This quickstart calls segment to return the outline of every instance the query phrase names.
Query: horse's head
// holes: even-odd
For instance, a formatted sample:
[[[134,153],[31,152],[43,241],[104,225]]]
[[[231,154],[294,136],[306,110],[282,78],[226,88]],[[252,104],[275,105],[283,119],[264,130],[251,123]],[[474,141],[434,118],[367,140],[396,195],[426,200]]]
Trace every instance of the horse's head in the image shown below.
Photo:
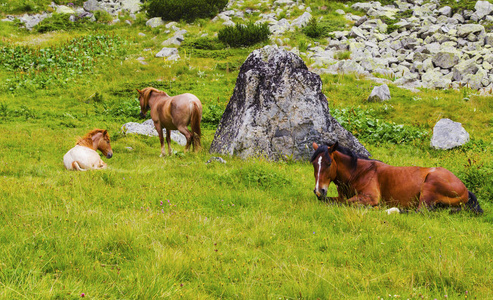
[[[137,89],[137,90],[139,93],[139,101],[141,109],[141,110],[140,114],[141,118],[145,118],[148,111],[150,109],[149,104],[149,100],[150,94],[152,91],[147,92],[146,89],[141,90]]]
[[[327,191],[331,181],[335,180],[337,173],[337,167],[335,162],[333,158],[333,154],[338,146],[337,141],[334,145],[330,146],[320,145],[320,146],[313,142],[313,147],[315,151],[311,159],[311,162],[314,168],[314,173],[316,184],[314,191],[315,194],[319,200],[325,200],[327,195]]]
[[[97,149],[101,151],[107,158],[111,158],[113,154],[113,152],[110,143],[110,138],[108,133],[107,130],[102,130],[101,133],[102,134],[98,141],[97,142]]]

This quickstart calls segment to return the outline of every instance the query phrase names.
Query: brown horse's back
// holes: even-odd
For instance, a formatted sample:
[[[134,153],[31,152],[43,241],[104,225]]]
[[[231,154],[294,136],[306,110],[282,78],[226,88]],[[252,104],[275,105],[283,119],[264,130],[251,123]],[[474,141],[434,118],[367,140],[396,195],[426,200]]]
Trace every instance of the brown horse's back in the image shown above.
[[[381,194],[381,198],[387,205],[399,205],[403,207],[414,207],[418,206],[420,199],[429,202],[443,203],[449,205],[459,205],[461,202],[466,203],[468,199],[467,195],[468,191],[464,184],[449,170],[439,167],[434,168],[416,167],[397,167],[379,163],[376,169]],[[429,201],[426,200],[429,196]]]

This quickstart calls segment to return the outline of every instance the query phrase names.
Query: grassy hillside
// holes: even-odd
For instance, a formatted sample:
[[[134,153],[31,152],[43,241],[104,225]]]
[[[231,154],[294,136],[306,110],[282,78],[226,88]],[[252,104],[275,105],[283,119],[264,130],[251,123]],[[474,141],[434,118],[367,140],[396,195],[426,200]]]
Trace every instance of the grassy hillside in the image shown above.
[[[212,156],[208,151],[220,116],[232,94],[239,68],[250,52],[264,45],[260,44],[247,48],[198,49],[194,43],[206,32],[211,36],[223,26],[204,19],[191,24],[180,23],[179,27],[187,30],[186,42],[179,49],[181,59],[173,63],[154,57],[170,34],[164,28],[150,29],[137,20],[132,26],[122,23],[114,25],[95,24],[47,33],[26,32],[14,23],[0,22],[0,208],[0,299],[70,299],[82,296],[97,299],[145,299],[149,298],[198,299],[236,298],[299,299],[463,299],[468,298],[487,299],[493,297],[493,187],[492,177],[493,107],[491,97],[478,97],[470,90],[424,91],[413,93],[390,86],[392,99],[385,104],[365,103],[375,83],[356,76],[322,75],[323,88],[331,110],[360,140],[375,158],[394,165],[444,166],[459,176],[478,197],[485,214],[478,217],[465,213],[450,215],[448,210],[387,216],[382,209],[325,205],[314,198],[313,168],[309,163],[292,161],[272,162],[261,159],[240,160],[234,157],[223,157],[228,164],[206,163]],[[183,147],[173,143],[175,155],[161,159],[158,139],[124,134],[119,130],[123,123],[140,120],[136,88],[153,86],[173,94],[188,92],[196,94],[204,105],[203,152],[183,154]],[[67,172],[61,158],[74,145],[77,137],[94,128],[109,129],[114,156],[104,160],[109,166],[108,170],[89,172]],[[434,123],[444,117],[461,122],[471,136],[471,142],[460,148],[448,151],[437,151],[428,147]],[[328,11],[317,9],[322,2],[306,1],[328,23],[345,22],[333,13],[333,8],[343,7],[341,3],[330,2]],[[317,42],[299,31],[290,34],[291,47]],[[20,12],[15,1],[4,1],[9,9],[3,13]],[[245,1],[245,6],[254,6],[256,1]],[[147,64],[140,64],[139,57],[144,57]],[[333,185],[328,194],[336,193]]]

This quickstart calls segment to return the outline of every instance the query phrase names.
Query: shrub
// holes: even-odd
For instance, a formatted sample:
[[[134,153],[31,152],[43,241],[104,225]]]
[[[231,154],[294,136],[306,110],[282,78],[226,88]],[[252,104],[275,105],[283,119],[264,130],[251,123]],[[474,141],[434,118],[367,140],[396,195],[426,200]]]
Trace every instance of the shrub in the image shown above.
[[[268,27],[267,23],[262,23],[258,24],[251,22],[247,24],[236,24],[236,26],[228,26],[219,31],[218,35],[218,39],[231,47],[237,47],[248,46],[253,45],[260,42],[266,41],[270,35],[270,31]]]
[[[94,16],[97,22],[100,23],[108,24],[113,21],[113,17],[106,11],[99,10],[94,12]]]
[[[308,23],[302,30],[303,33],[308,36],[312,38],[317,38],[321,37],[324,32],[324,30],[323,26],[320,25],[316,18],[311,18]]]
[[[221,50],[225,48],[225,45],[220,41],[216,38],[213,39],[205,37],[201,37],[193,40],[188,40],[183,43],[183,46],[187,46],[192,48],[206,50]]]
[[[145,8],[149,17],[161,17],[163,20],[176,21],[184,20],[188,22],[191,22],[198,18],[209,18],[215,15],[228,4],[228,0],[151,0],[145,4]]]

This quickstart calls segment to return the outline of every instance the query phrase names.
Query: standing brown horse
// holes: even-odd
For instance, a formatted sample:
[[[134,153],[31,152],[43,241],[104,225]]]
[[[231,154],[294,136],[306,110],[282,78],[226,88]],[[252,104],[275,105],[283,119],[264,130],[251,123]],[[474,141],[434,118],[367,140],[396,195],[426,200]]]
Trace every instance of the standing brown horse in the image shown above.
[[[463,204],[469,209],[478,214],[483,212],[476,198],[454,174],[444,168],[404,167],[391,166],[376,160],[372,160],[367,157],[357,155],[345,147],[339,146],[337,142],[333,146],[318,145],[313,142],[314,153],[311,159],[314,169],[316,184],[314,191],[319,200],[326,201],[327,190],[330,183],[334,182],[337,187],[338,197],[328,200],[338,202],[358,203],[375,206],[383,203],[389,206],[399,206],[405,208],[415,207],[419,209],[423,207],[431,208],[436,205],[454,206],[459,207]]]
[[[161,156],[165,156],[163,132],[164,127],[166,130],[166,139],[168,151],[168,155],[171,155],[170,140],[171,130],[178,130],[186,137],[187,143],[185,148],[185,152],[189,150],[191,144],[193,141],[193,150],[197,151],[201,146],[200,140],[201,136],[200,124],[202,116],[202,106],[200,101],[195,95],[188,93],[182,94],[175,96],[170,96],[165,92],[151,87],[147,87],[142,90],[137,90],[139,93],[139,99],[141,110],[140,116],[144,118],[149,110],[156,129],[159,135],[161,146]],[[191,132],[187,127],[189,124],[191,128]]]

